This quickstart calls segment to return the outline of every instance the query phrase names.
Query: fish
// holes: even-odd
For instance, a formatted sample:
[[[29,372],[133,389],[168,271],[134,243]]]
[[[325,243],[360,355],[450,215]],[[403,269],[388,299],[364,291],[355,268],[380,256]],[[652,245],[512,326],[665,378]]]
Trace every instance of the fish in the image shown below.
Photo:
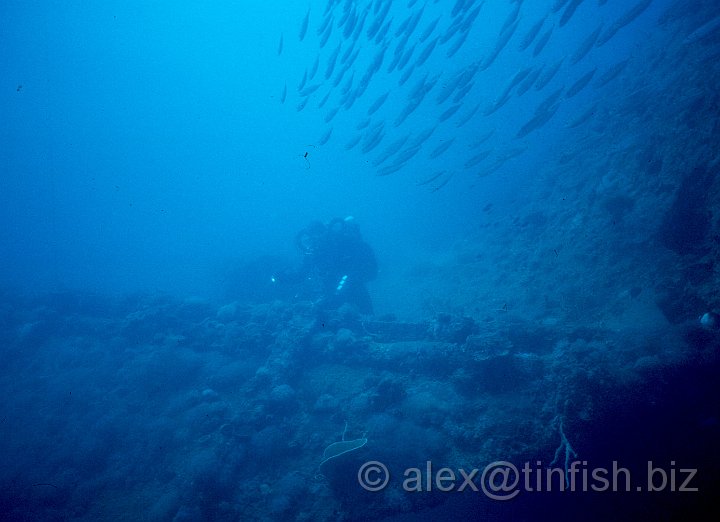
[[[599,47],[603,45],[613,37],[620,30],[632,22],[646,10],[651,4],[653,0],[641,0],[623,15],[615,21],[615,23],[604,32],[599,38],[595,44]]]
[[[421,149],[421,145],[415,145],[407,148],[400,152],[396,158],[395,163],[400,164],[404,164],[415,156]]]
[[[333,16],[325,16],[325,17],[322,23],[317,30],[317,35],[319,36],[323,34],[327,29],[328,25],[332,25],[333,20],[334,20]]]
[[[413,46],[405,51],[402,56],[398,62],[397,67],[398,70],[402,70],[409,61],[417,45],[413,45]]]
[[[446,43],[454,37],[459,31],[462,24],[462,19],[456,19],[445,31],[440,37],[439,41],[441,45]]]
[[[389,74],[393,72],[397,66],[402,56],[403,55],[396,53],[392,53],[394,54],[394,56],[387,68],[386,72]]]
[[[340,88],[340,92],[343,96],[348,93],[352,87],[354,79],[354,70],[350,77],[346,81],[344,85]],[[333,83],[334,87],[338,86],[345,74],[348,68],[344,68]]]
[[[357,41],[364,27],[369,11],[369,5],[364,11],[361,17],[357,23],[352,33],[352,37],[353,43]]]
[[[424,76],[416,83],[414,87],[410,92],[409,99],[423,99],[426,95],[433,87],[436,83],[440,75],[436,76],[428,81],[429,72],[426,72]]]
[[[411,147],[422,146],[427,139],[429,139],[436,129],[437,125],[427,128],[416,136],[408,146]]]
[[[424,5],[414,16],[408,25],[405,29],[405,34],[409,37],[411,36],[417,27],[422,16],[424,9]]]
[[[332,76],[339,54],[341,49],[342,43],[339,43],[335,50],[331,55],[328,61],[325,74],[325,78],[328,79]]]
[[[495,60],[511,39],[518,26],[518,20],[515,20],[513,24],[508,27],[504,27],[500,34],[492,51],[488,57],[483,62],[481,66],[481,70],[485,70],[490,67]]]
[[[507,91],[491,105],[484,110],[483,113],[484,116],[488,116],[492,114],[504,106],[511,98],[511,91]]]
[[[369,68],[374,73],[380,70],[384,61],[385,54],[388,48],[387,44],[380,49],[378,51],[375,55],[374,59]]]
[[[305,71],[300,83],[298,86],[298,91],[302,91],[302,90],[305,86],[307,80],[308,74],[307,69],[305,69]]]
[[[514,7],[512,11],[508,14],[501,29],[501,34],[507,30],[512,26],[517,23],[522,2],[516,2]]]
[[[496,129],[492,129],[486,133],[476,140],[471,146],[471,148],[477,148],[488,140],[494,135]]]
[[[392,19],[385,23],[378,32],[374,40],[376,44],[378,44],[383,40],[384,40],[389,30],[392,23]]]
[[[327,27],[324,33],[323,32],[320,38],[319,45],[320,48],[324,48],[329,38],[332,33],[333,28],[333,24],[332,23],[327,26]]]
[[[322,99],[318,105],[318,108],[323,108],[333,91],[328,91],[328,92]]]
[[[344,148],[347,150],[350,150],[356,146],[360,141],[362,137],[361,133],[360,135],[357,135],[345,144]]]
[[[408,139],[410,135],[406,134],[407,135],[401,137],[396,140],[391,144],[376,158],[372,161],[372,165],[376,167],[380,165],[386,161],[393,155],[399,151],[401,147],[405,144]]]
[[[550,107],[556,104],[559,100],[564,90],[564,87],[561,87],[546,97],[540,104],[536,109],[536,113],[542,112],[546,112]]]
[[[451,117],[460,109],[461,105],[462,104],[455,104],[442,113],[438,118],[438,121],[441,122],[445,121]]]
[[[461,88],[468,83],[473,80],[480,67],[479,61],[474,63],[469,65],[457,75],[456,80],[456,88]]]
[[[431,183],[443,175],[447,172],[446,170],[442,170],[436,173],[435,173],[428,178],[422,181],[416,183],[417,186],[423,186]]]
[[[284,104],[286,100],[287,94],[287,84],[285,84],[282,91],[280,99],[281,104]]]
[[[455,90],[455,86],[444,86],[436,98],[436,105],[440,105],[446,101],[453,93]]]
[[[378,146],[384,137],[385,136],[384,129],[384,123],[381,122],[373,128],[368,131],[365,136],[361,149],[362,153],[366,154]]]
[[[455,124],[457,128],[461,127],[471,120],[480,108],[480,103],[477,103],[474,108],[470,110],[467,114],[459,119],[458,120]]]
[[[403,163],[392,163],[394,164],[381,168],[378,172],[378,176],[386,176],[396,172],[403,168],[406,165]]]
[[[524,153],[527,149],[527,147],[515,147],[517,148],[510,149],[501,154],[497,155],[497,160],[503,164],[508,161]]]
[[[366,33],[368,40],[372,40],[377,34],[383,25],[392,4],[393,3],[389,1],[387,1],[382,4],[382,11],[376,14],[375,20],[368,29]]]
[[[463,87],[472,80],[476,72],[479,68],[477,63],[468,66],[457,74],[448,82],[441,84],[441,91],[438,95],[436,101],[438,105],[442,104],[448,97],[450,97],[455,90]]]
[[[356,24],[358,20],[357,10],[351,9],[344,14],[339,23],[339,27],[344,27],[343,32],[343,36],[346,40],[351,36]]]
[[[363,75],[356,89],[356,96],[361,97],[366,91],[371,81],[372,77],[374,73],[370,67]]]
[[[312,80],[314,77],[318,69],[319,65],[319,57],[320,59],[319,53],[316,57],[315,61],[308,76],[308,80]]]
[[[520,128],[515,138],[522,138],[526,136],[531,132],[540,128],[550,121],[550,120],[558,110],[560,104],[558,103],[542,111],[538,112]],[[502,166],[501,162],[500,166]]]
[[[574,128],[578,127],[589,120],[593,116],[594,116],[598,109],[599,103],[596,103],[591,106],[579,116],[570,123],[568,125],[569,128]]]
[[[630,60],[628,58],[617,63],[611,67],[595,82],[594,87],[598,88],[602,87],[614,79],[621,74],[628,64]]]
[[[453,98],[453,102],[457,103],[464,98],[474,85],[475,84],[471,82],[465,86],[461,89],[458,90]]]
[[[398,85],[400,86],[404,85],[411,76],[414,71],[414,63],[412,66],[408,67],[398,81]]]
[[[483,161],[491,154],[492,150],[490,149],[481,152],[472,157],[465,162],[464,168],[471,168]]]
[[[340,62],[343,64],[347,64],[348,59],[352,56],[352,54],[355,49],[355,48],[354,44],[349,46],[340,58]]]
[[[454,56],[464,44],[466,42],[469,32],[470,31],[463,31],[461,35],[456,41],[453,46],[449,48],[446,52],[446,57],[450,58]]]
[[[564,61],[564,58],[557,62],[551,67],[538,77],[537,83],[535,84],[534,88],[539,91],[543,89],[555,76],[560,69]]]
[[[428,24],[428,25],[419,38],[419,43],[423,43],[430,37],[437,26],[441,18],[439,15],[437,18]],[[390,2],[387,3],[390,4]]]
[[[583,1],[584,0],[571,0],[565,9],[563,13],[559,22],[559,26],[562,27],[571,19],[574,14],[576,10]]]
[[[451,173],[450,175],[445,178],[442,182],[434,187],[433,188],[431,192],[436,192],[448,184],[448,183],[452,178],[454,174],[455,173]]]
[[[517,72],[510,81],[496,101],[492,107],[494,112],[505,104],[511,97],[511,93],[514,87],[524,79],[532,70],[531,66]],[[491,114],[486,112],[486,115]]]
[[[299,33],[299,41],[303,41],[307,32],[310,14],[310,6],[301,24],[300,30]]]
[[[323,135],[319,140],[318,142],[318,146],[321,146],[326,144],[329,140],[331,136],[333,131],[333,127],[330,127]]]
[[[333,88],[337,88],[339,84],[343,81],[345,75],[350,67],[346,65],[346,66],[342,67],[336,75],[332,83]],[[341,94],[346,94],[349,90],[352,85],[352,81],[354,78],[354,70],[352,76],[341,89]]]
[[[450,148],[456,139],[454,137],[440,144],[428,155],[432,159],[436,158],[442,154]]]
[[[345,64],[347,68],[351,67],[354,63],[358,56],[360,51],[360,49],[356,49],[352,55],[351,55],[346,64]]]
[[[521,96],[527,92],[533,85],[536,81],[541,73],[543,68],[539,67],[533,71],[519,84],[516,92],[517,96]]]
[[[383,105],[390,93],[389,91],[388,91],[378,97],[370,106],[367,111],[368,116],[373,114]]]
[[[351,24],[356,23],[352,20],[357,16],[357,11],[354,5],[350,5],[349,3],[345,5],[345,9],[343,10],[343,14],[338,21],[338,27],[346,27]]]
[[[565,6],[569,0],[556,0],[550,10],[554,13],[556,13]]]
[[[455,17],[462,12],[464,5],[466,2],[466,0],[456,0],[456,1],[451,12],[451,17]]]
[[[429,43],[418,57],[415,63],[415,66],[418,67],[422,66],[427,60],[436,46],[438,42],[438,36]]]
[[[533,57],[537,57],[542,51],[545,47],[549,41],[553,31],[554,27],[555,26],[551,26],[538,40],[534,49],[533,53]]]
[[[397,127],[401,125],[407,118],[411,114],[415,111],[420,104],[422,100],[412,99],[406,104],[405,108],[401,112],[396,118],[394,122],[394,126]]]
[[[366,36],[368,40],[372,41],[381,27],[382,25],[382,21],[378,19],[376,19],[368,28],[366,32]]]
[[[501,162],[497,162],[492,165],[492,166],[477,173],[478,178],[479,177],[485,177],[490,175],[499,170],[499,169],[505,164]]]
[[[533,69],[532,67],[528,67],[521,70],[516,73],[504,91],[505,94],[503,96],[510,91],[527,77]]]
[[[324,119],[325,123],[329,123],[335,116],[339,110],[340,106],[332,108],[328,111]]]
[[[396,38],[401,36],[401,35],[405,33],[408,26],[411,22],[415,16],[412,12],[398,27],[395,32],[395,36]]]
[[[438,74],[428,82],[424,84],[423,90],[421,95],[421,99],[436,85],[440,76],[440,74]],[[443,95],[444,99],[448,99],[446,98],[448,97]],[[472,85],[469,85],[468,88],[472,87]],[[453,91],[448,91],[451,92]],[[464,92],[463,95],[465,94]]]
[[[370,124],[372,120],[370,119],[372,118],[366,118],[362,120],[356,125],[356,130],[361,130],[367,128]]]
[[[577,49],[573,55],[571,59],[571,64],[574,65],[576,64],[586,56],[594,46],[603,28],[602,22],[581,44]]]
[[[300,96],[308,96],[312,94],[319,89],[322,85],[322,84],[317,83],[319,84],[314,84],[306,86],[306,87],[299,92]]]
[[[341,103],[345,110],[349,110],[358,98],[358,90],[356,89],[348,92],[345,96]]]
[[[460,30],[465,33],[470,30],[478,15],[484,5],[484,1],[479,3],[480,4],[467,15],[460,26]]]
[[[597,70],[596,68],[583,75],[580,79],[578,79],[575,83],[569,87],[565,97],[568,98],[572,98],[584,89],[589,83],[591,81]]]
[[[282,54],[284,46],[284,35],[281,33],[279,42],[278,47],[277,54],[280,55]]]
[[[683,44],[688,45],[699,41],[704,39],[717,31],[720,27],[720,15],[696,29],[691,33],[683,40]]]
[[[539,33],[545,23],[546,17],[544,16],[534,24],[526,34],[521,41],[519,48],[520,51],[523,51],[529,47],[535,39]]]

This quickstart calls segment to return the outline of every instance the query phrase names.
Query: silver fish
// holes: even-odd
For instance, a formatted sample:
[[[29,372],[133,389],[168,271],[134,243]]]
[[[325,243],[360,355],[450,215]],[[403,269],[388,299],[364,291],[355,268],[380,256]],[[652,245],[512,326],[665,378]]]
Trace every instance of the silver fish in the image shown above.
[[[305,17],[302,22],[301,25],[299,33],[299,41],[303,41],[307,32],[310,14],[310,9],[309,7]]]
[[[523,38],[520,44],[519,50],[523,51],[529,47],[536,38],[545,22],[546,16],[537,21],[526,34]]]
[[[554,116],[558,109],[560,104],[558,103],[542,111],[538,112],[517,132],[516,138],[523,138],[531,132],[545,125]]]
[[[441,143],[430,153],[429,157],[432,159],[436,158],[442,154],[450,148],[456,139],[454,137]]]
[[[573,84],[568,90],[566,94],[566,98],[572,98],[584,89],[589,83],[592,79],[597,70],[598,69],[593,69],[584,75]]]
[[[571,64],[576,64],[586,56],[594,46],[603,28],[603,24],[600,24],[593,33],[588,36],[578,48],[573,55],[571,59]]]
[[[390,93],[389,91],[388,91],[378,97],[370,106],[367,111],[368,116],[373,114],[383,105]]]
[[[542,51],[545,47],[549,41],[553,31],[554,27],[555,26],[551,26],[538,40],[533,52],[533,57],[537,57]]]
[[[606,32],[601,35],[597,41],[596,45],[600,47],[608,41],[621,29],[632,22],[650,6],[653,0],[639,0],[641,1],[619,18],[616,21]]]
[[[584,0],[572,0],[567,6],[561,17],[559,22],[559,26],[562,27],[571,19],[574,14],[576,10],[582,2]]]
[[[333,129],[331,126],[318,141],[318,146],[321,146],[326,144],[329,140],[332,134]]]

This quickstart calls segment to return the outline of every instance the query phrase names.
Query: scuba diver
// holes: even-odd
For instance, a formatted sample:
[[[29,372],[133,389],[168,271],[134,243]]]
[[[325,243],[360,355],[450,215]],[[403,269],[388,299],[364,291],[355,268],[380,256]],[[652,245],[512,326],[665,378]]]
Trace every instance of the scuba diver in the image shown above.
[[[300,289],[298,293],[304,297],[319,297],[324,307],[337,308],[346,303],[354,306],[362,314],[369,315],[373,314],[372,300],[364,284],[377,276],[377,263],[371,247],[363,240],[358,227],[351,215],[343,219],[335,218],[326,225],[316,220],[299,232],[295,238],[296,245],[302,256],[302,261],[298,269],[288,271],[272,279],[274,281],[299,285]]]

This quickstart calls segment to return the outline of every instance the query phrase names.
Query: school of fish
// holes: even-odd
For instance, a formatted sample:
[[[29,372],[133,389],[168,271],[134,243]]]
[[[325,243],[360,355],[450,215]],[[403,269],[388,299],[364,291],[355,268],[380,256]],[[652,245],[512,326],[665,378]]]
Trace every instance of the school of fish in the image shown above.
[[[574,31],[573,20],[582,9],[596,9],[601,14],[608,0],[546,0],[546,11],[538,15],[538,4],[521,0],[328,0],[323,8],[313,3],[299,22],[296,34],[280,34],[277,52],[280,57],[289,45],[301,45],[307,61],[301,79],[288,79],[280,89],[280,102],[299,111],[321,111],[324,128],[312,142],[318,147],[337,139],[336,146],[364,155],[380,177],[396,173],[422,161],[422,176],[416,183],[434,192],[446,186],[458,172],[468,172],[482,177],[498,171],[508,162],[523,155],[527,147],[526,137],[535,135],[556,118],[562,107],[578,98],[584,102],[563,124],[566,128],[579,129],[602,117],[602,92],[620,78],[633,60],[643,59],[629,53],[617,55],[614,64],[600,66],[587,57],[631,28],[651,7],[654,0],[633,0],[622,5],[617,16],[598,18],[597,26],[581,38],[580,44],[566,50],[563,57],[546,58],[549,41],[563,39],[563,31]],[[682,36],[688,45],[720,32],[720,16]],[[507,125],[505,110],[514,103],[525,117],[516,123],[510,139],[496,137],[498,124]],[[521,54],[524,67],[502,70],[497,63],[510,51]],[[681,11],[683,1],[673,1],[656,23],[660,28],[664,18]],[[479,51],[471,43],[482,37],[493,42]],[[503,16],[488,16],[492,6],[493,14],[502,7]],[[344,115],[343,125],[334,126],[339,115]],[[505,77],[504,83],[487,78]]]

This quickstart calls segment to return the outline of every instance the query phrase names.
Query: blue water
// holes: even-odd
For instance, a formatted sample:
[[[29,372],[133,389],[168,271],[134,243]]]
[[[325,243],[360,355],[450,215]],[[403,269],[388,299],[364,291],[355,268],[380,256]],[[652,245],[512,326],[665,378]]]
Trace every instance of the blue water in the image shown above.
[[[0,7],[0,169],[0,358],[0,449],[0,518],[7,520],[435,520],[459,516],[476,520],[607,519],[701,520],[718,481],[718,357],[720,341],[718,254],[720,191],[717,174],[720,8],[711,0],[340,0],[272,2],[4,2]],[[404,490],[396,474],[427,462],[468,470],[497,460],[551,464],[557,445],[572,447],[587,469],[617,461],[645,473],[648,461],[697,470],[698,492],[521,495],[515,500]],[[296,241],[304,226],[350,216],[355,244],[315,249],[328,259],[310,268]],[[357,486],[357,468],[370,459],[387,463],[393,477],[388,489],[370,494]],[[322,464],[324,450],[346,437],[367,442]],[[353,266],[369,250],[378,270]],[[361,306],[358,295],[372,300],[372,313]]]

